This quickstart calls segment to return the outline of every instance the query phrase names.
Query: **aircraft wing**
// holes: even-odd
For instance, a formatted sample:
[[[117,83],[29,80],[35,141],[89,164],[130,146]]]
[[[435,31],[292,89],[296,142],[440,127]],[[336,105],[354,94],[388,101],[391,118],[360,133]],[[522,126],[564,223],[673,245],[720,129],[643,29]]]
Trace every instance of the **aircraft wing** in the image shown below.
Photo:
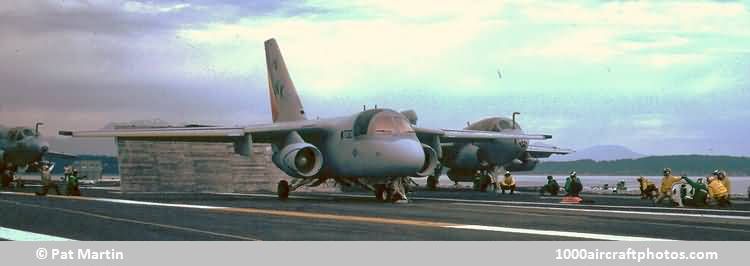
[[[550,139],[552,135],[532,134],[527,134],[507,133],[491,131],[463,130],[437,129],[419,128],[415,128],[417,135],[421,137],[434,136],[439,136],[442,142],[451,142],[472,141],[476,142],[489,141],[497,139],[517,139],[540,140]]]
[[[535,158],[547,158],[554,154],[561,155],[572,153],[574,152],[573,150],[560,148],[553,146],[540,145],[534,144],[530,144],[527,149],[530,155]]]
[[[251,135],[253,142],[268,143],[280,138],[285,137],[287,132],[296,131],[302,135],[310,134],[323,131],[317,120],[301,120],[303,121],[284,122],[269,124],[263,124],[240,127],[216,127],[212,126],[190,127],[170,127],[148,128],[131,128],[85,131],[60,131],[58,135],[77,137],[116,137],[155,140],[216,140],[220,141],[224,140],[229,141],[243,137],[247,134]]]

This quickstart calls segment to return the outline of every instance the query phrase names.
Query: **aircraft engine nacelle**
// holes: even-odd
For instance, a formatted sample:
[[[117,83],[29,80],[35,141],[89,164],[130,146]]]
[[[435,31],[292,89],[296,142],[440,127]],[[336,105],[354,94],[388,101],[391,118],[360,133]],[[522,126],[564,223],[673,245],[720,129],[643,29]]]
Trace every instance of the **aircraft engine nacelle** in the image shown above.
[[[534,158],[529,158],[527,159],[522,161],[520,160],[516,160],[512,163],[505,167],[507,171],[532,171],[536,166],[539,162],[539,160]]]
[[[433,148],[427,145],[423,144],[422,145],[425,157],[425,161],[419,172],[418,171],[417,176],[423,177],[433,175],[437,166],[438,162],[438,158],[437,153]]]
[[[313,145],[305,142],[291,143],[273,155],[273,162],[283,171],[287,174],[294,177],[303,178],[311,177],[317,174],[321,170],[323,163],[323,156],[320,150]]]
[[[480,168],[482,161],[486,161],[487,157],[485,152],[483,152],[481,148],[476,145],[472,144],[467,144],[460,147],[453,156],[452,160],[449,162],[448,166],[451,168],[474,169]]]

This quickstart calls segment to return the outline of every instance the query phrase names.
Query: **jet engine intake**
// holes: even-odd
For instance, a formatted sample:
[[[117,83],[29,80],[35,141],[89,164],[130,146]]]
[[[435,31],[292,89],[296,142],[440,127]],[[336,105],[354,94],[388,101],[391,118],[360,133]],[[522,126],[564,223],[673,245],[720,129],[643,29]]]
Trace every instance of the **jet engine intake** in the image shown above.
[[[472,144],[463,145],[454,155],[453,153],[451,162],[449,162],[448,167],[453,168],[472,169],[476,169],[480,168],[483,161],[487,161],[486,151],[482,150],[479,146]]]
[[[432,175],[437,167],[438,161],[437,152],[431,147],[425,144],[421,144],[424,152],[425,158],[424,164],[416,175],[422,177]]]
[[[274,161],[279,168],[287,174],[294,177],[302,178],[311,177],[317,174],[321,170],[323,163],[323,156],[320,150],[313,145],[305,142],[300,142],[287,145],[278,152],[274,154]]]

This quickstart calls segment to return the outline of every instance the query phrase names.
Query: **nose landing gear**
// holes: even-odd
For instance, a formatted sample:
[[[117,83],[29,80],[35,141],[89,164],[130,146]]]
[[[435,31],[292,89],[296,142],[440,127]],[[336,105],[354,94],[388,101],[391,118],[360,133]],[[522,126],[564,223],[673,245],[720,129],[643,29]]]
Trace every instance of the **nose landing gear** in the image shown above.
[[[377,200],[387,202],[397,202],[402,200],[409,201],[407,195],[410,191],[409,184],[413,183],[409,177],[398,177],[390,179],[386,184],[380,184],[374,185],[375,196]]]

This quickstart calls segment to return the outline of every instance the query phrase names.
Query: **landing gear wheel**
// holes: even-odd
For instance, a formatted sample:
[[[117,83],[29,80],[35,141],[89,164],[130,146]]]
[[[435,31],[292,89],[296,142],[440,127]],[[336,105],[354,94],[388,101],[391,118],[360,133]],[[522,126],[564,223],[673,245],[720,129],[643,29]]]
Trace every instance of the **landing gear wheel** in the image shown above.
[[[285,180],[281,180],[278,184],[277,189],[278,198],[281,200],[285,200],[288,199],[288,198],[290,191],[289,183]]]
[[[437,189],[437,186],[439,182],[437,176],[429,176],[427,179],[427,186],[428,190],[432,190],[433,191]]]
[[[400,193],[397,193],[393,192],[395,193],[390,193],[388,200],[389,202],[394,203],[398,202],[400,200],[404,199]]]
[[[388,198],[388,194],[386,188],[387,187],[383,184],[378,184],[374,185],[375,190],[374,192],[375,196],[378,201],[386,201]]]

